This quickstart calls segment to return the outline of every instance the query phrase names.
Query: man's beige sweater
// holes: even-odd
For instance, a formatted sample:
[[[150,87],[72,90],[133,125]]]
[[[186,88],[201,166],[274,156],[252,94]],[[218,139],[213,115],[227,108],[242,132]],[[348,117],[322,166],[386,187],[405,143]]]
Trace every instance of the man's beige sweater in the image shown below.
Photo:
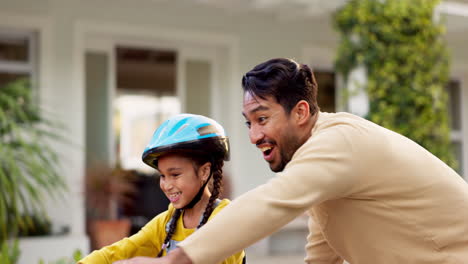
[[[266,183],[246,193],[235,200],[200,230],[179,244],[196,264],[216,263],[228,256],[271,234],[306,211],[315,220],[310,222],[310,233],[306,247],[306,263],[342,263],[343,259],[353,264],[398,264],[402,263],[447,264],[468,264],[468,185],[458,174],[437,158],[414,142],[398,134],[363,119],[347,113],[330,114],[321,112],[309,140],[298,149],[283,171]]]

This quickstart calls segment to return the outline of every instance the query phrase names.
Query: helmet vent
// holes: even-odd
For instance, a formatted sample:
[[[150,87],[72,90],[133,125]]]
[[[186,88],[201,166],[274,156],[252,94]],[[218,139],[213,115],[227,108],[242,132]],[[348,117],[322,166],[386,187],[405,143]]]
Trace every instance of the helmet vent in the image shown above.
[[[206,125],[208,126],[204,126],[197,129],[197,131],[201,137],[202,136],[212,134],[220,134],[219,130],[214,126],[212,125]]]
[[[176,130],[172,135],[173,136],[177,134],[181,131],[186,127],[189,125],[187,124],[185,124],[183,125]]]

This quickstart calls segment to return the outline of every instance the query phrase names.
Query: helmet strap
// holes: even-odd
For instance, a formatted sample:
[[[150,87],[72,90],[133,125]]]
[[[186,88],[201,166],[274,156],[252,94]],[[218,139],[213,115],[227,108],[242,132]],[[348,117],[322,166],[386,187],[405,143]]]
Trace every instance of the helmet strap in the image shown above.
[[[213,173],[212,170],[212,168],[210,168],[210,174],[207,180],[199,190],[197,194],[195,196],[190,203],[183,207],[182,209],[190,209],[192,208],[200,201],[203,194],[204,190],[206,186],[210,180]]]

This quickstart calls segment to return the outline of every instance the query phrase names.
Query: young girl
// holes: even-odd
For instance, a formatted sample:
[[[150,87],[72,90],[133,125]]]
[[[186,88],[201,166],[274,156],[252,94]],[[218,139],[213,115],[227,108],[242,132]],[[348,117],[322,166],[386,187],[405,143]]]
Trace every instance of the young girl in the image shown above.
[[[148,223],[135,235],[93,252],[78,263],[85,264],[111,264],[118,260],[129,259],[121,263],[133,263],[132,259],[139,263],[151,263],[152,258],[166,255],[170,251],[176,248],[177,243],[185,239],[212,218],[230,202],[226,199],[222,200],[217,199],[222,187],[222,168],[225,160],[229,160],[229,142],[221,125],[211,119],[200,115],[180,114],[164,122],[155,132],[152,139],[143,154],[143,161],[150,166],[159,170],[160,174],[160,187],[171,202],[167,211],[160,214]],[[225,264],[236,264],[245,263],[245,253],[241,251],[231,256],[221,263]]]

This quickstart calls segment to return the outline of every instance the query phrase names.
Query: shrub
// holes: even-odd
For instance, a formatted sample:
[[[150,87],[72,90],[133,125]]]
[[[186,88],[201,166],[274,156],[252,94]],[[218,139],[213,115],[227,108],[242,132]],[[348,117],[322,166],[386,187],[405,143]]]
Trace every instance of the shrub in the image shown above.
[[[370,109],[366,118],[385,127],[411,138],[454,168],[457,166],[451,146],[447,104],[448,96],[445,90],[449,74],[449,55],[442,36],[445,30],[444,26],[434,19],[434,7],[440,2],[436,0],[351,0],[334,14],[334,25],[339,32],[341,39],[335,64],[338,72],[346,78],[353,69],[362,65],[366,68],[368,78],[365,89],[369,97]]]

